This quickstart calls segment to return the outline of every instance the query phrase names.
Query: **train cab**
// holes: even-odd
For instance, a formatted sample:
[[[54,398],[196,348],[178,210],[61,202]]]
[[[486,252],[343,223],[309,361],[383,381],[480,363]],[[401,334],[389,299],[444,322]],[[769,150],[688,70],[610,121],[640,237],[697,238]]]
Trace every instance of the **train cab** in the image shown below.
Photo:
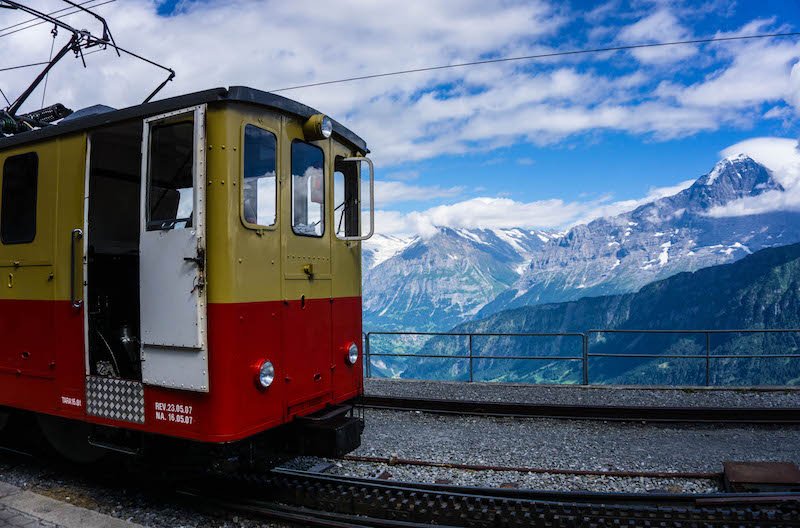
[[[0,139],[0,418],[23,411],[34,415],[53,446],[76,459],[109,448],[137,453],[148,440],[169,439],[208,445],[242,445],[276,431],[293,431],[291,443],[322,454],[342,454],[358,446],[363,422],[353,411],[353,402],[363,391],[361,308],[361,241],[372,235],[374,220],[373,169],[365,142],[348,129],[307,106],[276,95],[244,87],[205,91],[118,110],[98,106],[74,113],[57,124]]]

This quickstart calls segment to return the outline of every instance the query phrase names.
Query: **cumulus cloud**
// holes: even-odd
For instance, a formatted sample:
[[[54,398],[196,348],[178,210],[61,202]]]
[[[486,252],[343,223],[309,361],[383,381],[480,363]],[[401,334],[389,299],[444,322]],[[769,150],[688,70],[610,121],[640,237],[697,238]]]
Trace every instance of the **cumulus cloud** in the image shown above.
[[[457,187],[443,188],[439,186],[427,186],[411,185],[401,181],[383,181],[379,180],[375,182],[375,198],[377,206],[384,206],[390,204],[414,201],[416,202],[456,196],[462,192],[463,187]]]
[[[789,101],[794,105],[795,111],[800,116],[800,60],[798,60],[792,68],[790,76],[789,89]]]
[[[640,19],[634,23],[624,28],[619,32],[618,39],[625,44],[652,43],[685,40],[692,38],[689,30],[681,24],[676,16],[669,9],[663,8]],[[694,46],[683,46],[679,47],[662,47],[644,48],[632,50],[631,54],[641,62],[649,64],[661,64],[677,62],[695,54],[698,49]]]
[[[549,144],[582,134],[611,131],[645,135],[661,140],[729,127],[747,127],[764,112],[763,103],[798,105],[800,44],[778,40],[709,46],[703,63],[680,65],[675,60],[697,52],[691,47],[639,50],[630,68],[602,67],[621,58],[620,54],[560,58],[532,63],[508,63],[422,73],[284,92],[341,120],[367,140],[380,167],[443,156],[486,151],[520,143]],[[242,84],[268,90],[310,82],[487,58],[552,51],[564,41],[555,37],[569,24],[568,9],[547,0],[510,0],[499,4],[477,0],[406,3],[388,13],[386,3],[357,0],[338,0],[323,10],[315,1],[239,0],[232,2],[182,1],[180,9],[168,17],[159,16],[154,0],[127,0],[98,7],[108,18],[118,43],[175,68],[178,76],[161,95],[175,95],[209,87]],[[119,107],[138,103],[163,77],[152,66],[107,52],[87,56],[88,70],[67,59],[50,75],[47,102],[60,101],[75,108],[101,103]],[[687,16],[664,4],[615,33],[618,43],[651,42],[692,36]],[[14,58],[14,63],[38,62],[48,55],[51,40],[48,27],[44,25],[0,39],[0,56]],[[11,94],[19,93],[33,76],[33,70],[4,76],[2,89]],[[760,20],[737,29],[736,34],[776,29],[774,21]],[[98,28],[93,18],[76,15],[66,19],[80,27]],[[35,5],[47,10],[62,7],[54,0],[36,0]],[[612,1],[592,16],[603,21],[616,4]],[[27,106],[31,110],[42,98],[38,91]],[[607,44],[614,32],[601,36]],[[698,83],[695,70],[706,76]],[[689,66],[693,75],[680,75]],[[57,44],[68,38],[62,31]]]
[[[430,236],[436,233],[438,227],[465,228],[507,228],[516,227],[550,229],[562,229],[581,223],[586,223],[603,216],[612,216],[632,210],[639,206],[657,199],[675,194],[693,184],[693,179],[670,186],[651,188],[645,196],[639,199],[613,201],[609,195],[597,199],[582,201],[567,201],[560,199],[552,199],[524,202],[505,197],[479,197],[404,214],[394,211],[381,211],[376,215],[381,234]]]

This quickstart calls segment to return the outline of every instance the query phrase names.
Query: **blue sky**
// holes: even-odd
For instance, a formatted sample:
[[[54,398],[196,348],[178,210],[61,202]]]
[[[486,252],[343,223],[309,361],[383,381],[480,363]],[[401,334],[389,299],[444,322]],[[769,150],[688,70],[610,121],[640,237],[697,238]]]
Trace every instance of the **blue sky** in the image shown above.
[[[441,224],[468,227],[526,226],[556,229],[616,211],[708,172],[726,147],[754,137],[798,138],[800,110],[800,45],[797,38],[654,49],[465,68],[283,92],[342,121],[368,141],[378,166],[379,232],[411,235]],[[331,0],[323,8],[315,1],[126,0],[98,8],[109,20],[118,42],[174,67],[179,75],[163,94],[173,95],[211,86],[242,84],[265,89],[393,70],[569,49],[731,35],[800,30],[800,2],[772,0],[744,1],[613,0],[601,2],[447,0],[403,3],[360,0]],[[51,83],[52,97],[75,106],[102,103],[118,106],[133,104],[159,82],[160,73],[104,54],[91,56],[89,73],[81,72],[82,91],[66,89],[68,82]],[[27,32],[18,49],[0,47],[0,52],[39,58],[49,50],[46,27]],[[44,6],[59,8],[57,0],[38,0]],[[56,73],[68,80],[78,68]],[[86,83],[86,75],[99,75],[98,82]]]

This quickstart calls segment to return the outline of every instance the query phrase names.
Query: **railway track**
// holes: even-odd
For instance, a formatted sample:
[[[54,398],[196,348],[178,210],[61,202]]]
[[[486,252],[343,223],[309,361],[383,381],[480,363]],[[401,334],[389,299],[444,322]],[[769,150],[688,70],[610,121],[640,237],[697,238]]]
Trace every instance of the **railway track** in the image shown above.
[[[389,457],[350,455],[346,455],[341,459],[347,461],[389,465],[429,467],[473,471],[511,472],[522,473],[555,474],[577,476],[597,476],[631,478],[673,478],[720,480],[724,477],[722,472],[678,471],[647,471],[639,470],[635,471],[623,470],[590,470],[512,466],[477,464],[471,464],[414,459],[407,459],[393,456]]]
[[[701,407],[682,407],[583,405],[539,404],[433,399],[406,397],[376,396],[366,395],[360,402],[361,408],[390,410],[419,411],[432,413],[499,417],[581,419],[611,421],[629,421],[703,423],[753,424],[800,424],[800,408],[765,408]]]
[[[555,527],[590,526],[650,526],[671,527],[706,526],[779,527],[800,526],[800,493],[694,495],[572,492],[554,492],[496,488],[477,488],[446,485],[399,482],[336,476],[278,468],[268,475],[243,479],[236,485],[212,486],[211,491],[202,489],[184,490],[185,494],[202,502],[253,516],[317,526],[360,526],[413,527],[429,525],[478,528],[530,526]]]

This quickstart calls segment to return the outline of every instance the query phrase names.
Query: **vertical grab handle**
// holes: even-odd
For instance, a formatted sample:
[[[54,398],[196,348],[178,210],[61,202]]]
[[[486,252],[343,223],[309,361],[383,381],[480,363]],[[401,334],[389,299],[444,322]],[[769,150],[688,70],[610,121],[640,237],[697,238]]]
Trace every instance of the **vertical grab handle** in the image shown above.
[[[72,230],[71,234],[70,269],[70,295],[71,303],[74,308],[80,308],[84,304],[82,300],[77,298],[76,277],[76,272],[77,268],[76,264],[77,252],[77,246],[79,242],[83,237],[83,231],[77,228]]]
[[[341,161],[348,162],[367,162],[369,169],[369,196],[370,200],[369,217],[369,231],[366,235],[338,237],[340,240],[351,241],[361,241],[369,239],[373,236],[375,227],[375,205],[374,182],[374,165],[371,159],[364,156],[362,157],[351,157],[345,158]],[[358,215],[361,215],[361,211],[359,207]]]

